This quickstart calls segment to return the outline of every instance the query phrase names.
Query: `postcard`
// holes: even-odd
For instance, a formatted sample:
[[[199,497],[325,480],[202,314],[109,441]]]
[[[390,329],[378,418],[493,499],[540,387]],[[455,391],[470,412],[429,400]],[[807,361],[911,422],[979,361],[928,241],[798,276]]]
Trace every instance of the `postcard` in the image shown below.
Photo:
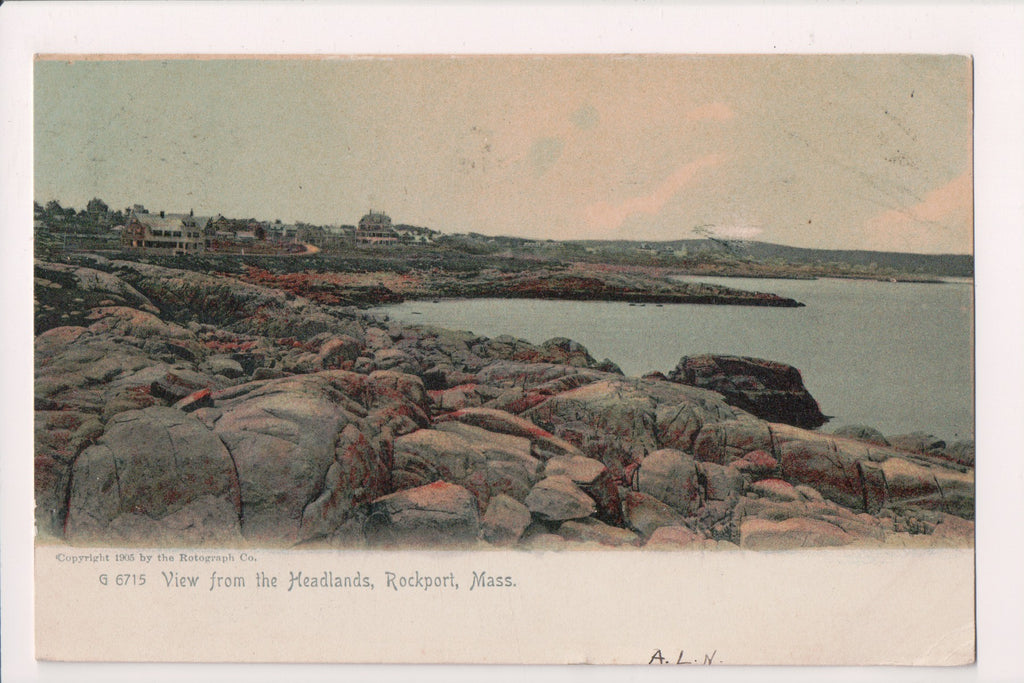
[[[40,52],[32,60],[34,646],[38,661],[375,664],[841,665],[962,666],[976,662],[975,299],[974,60],[970,54],[703,54],[634,51],[625,53],[252,54]]]

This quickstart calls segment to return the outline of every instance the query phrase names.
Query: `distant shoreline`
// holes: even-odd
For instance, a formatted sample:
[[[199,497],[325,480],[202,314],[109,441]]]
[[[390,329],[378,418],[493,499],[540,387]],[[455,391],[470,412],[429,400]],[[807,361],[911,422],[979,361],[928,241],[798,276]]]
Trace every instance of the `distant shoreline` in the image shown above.
[[[710,274],[706,273],[678,272],[672,276],[699,278],[704,277],[710,277],[736,279],[783,280],[808,281],[823,279],[861,280],[868,281],[887,282],[913,284],[945,284],[961,282],[973,282],[973,276],[925,277],[907,275],[894,277],[859,275],[835,274],[811,275],[781,275],[720,273]]]

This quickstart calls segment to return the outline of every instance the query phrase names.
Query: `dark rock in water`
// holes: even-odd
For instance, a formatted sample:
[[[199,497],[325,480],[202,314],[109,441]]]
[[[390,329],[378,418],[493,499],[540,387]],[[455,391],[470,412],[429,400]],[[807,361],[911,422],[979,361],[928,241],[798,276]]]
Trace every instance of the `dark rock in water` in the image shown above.
[[[709,389],[723,395],[728,403],[770,422],[779,422],[809,429],[817,428],[829,420],[822,414],[817,403],[804,386],[800,372],[791,366],[767,360],[735,356],[702,355],[682,358],[669,377],[672,382]]]

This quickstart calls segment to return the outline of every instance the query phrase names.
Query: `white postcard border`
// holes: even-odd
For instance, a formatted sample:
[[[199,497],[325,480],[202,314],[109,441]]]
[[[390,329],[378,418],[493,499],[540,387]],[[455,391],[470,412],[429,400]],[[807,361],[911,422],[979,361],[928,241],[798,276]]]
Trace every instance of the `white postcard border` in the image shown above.
[[[877,52],[926,52],[974,54],[976,78],[976,226],[978,451],[999,455],[998,464],[981,457],[978,469],[978,666],[928,673],[933,680],[988,680],[1021,674],[1020,643],[1024,596],[1018,578],[1021,556],[1021,447],[1010,436],[1024,411],[1021,399],[1021,237],[1022,215],[1019,188],[1024,186],[1020,121],[1024,119],[1020,85],[1024,18],[1020,8],[957,4],[821,8],[808,6],[737,7],[590,5],[503,7],[497,5],[436,7],[296,5],[67,5],[7,3],[0,11],[0,67],[3,77],[3,233],[9,244],[3,255],[4,300],[2,317],[16,343],[3,359],[5,421],[15,434],[6,440],[2,463],[3,544],[2,548],[4,680],[133,680],[141,674],[152,680],[279,680],[284,674],[310,680],[335,680],[340,672],[332,667],[254,667],[37,664],[32,658],[32,497],[31,444],[31,409],[24,397],[31,396],[31,250],[30,231],[17,229],[30,221],[31,171],[31,57],[35,52],[218,52],[363,53],[386,52],[753,52],[758,53]],[[812,670],[728,670],[729,679],[819,680],[823,672]],[[480,675],[479,667],[434,667],[416,672],[447,679]],[[343,675],[368,673],[381,680],[403,677],[409,669],[346,667]],[[579,676],[579,670],[531,669],[538,678]],[[901,680],[916,675],[911,670],[873,670],[872,675]],[[505,668],[486,668],[487,676],[516,675]],[[601,671],[595,676],[621,679],[621,673]],[[630,669],[630,676],[668,675]],[[842,681],[842,671],[829,670],[826,675]]]

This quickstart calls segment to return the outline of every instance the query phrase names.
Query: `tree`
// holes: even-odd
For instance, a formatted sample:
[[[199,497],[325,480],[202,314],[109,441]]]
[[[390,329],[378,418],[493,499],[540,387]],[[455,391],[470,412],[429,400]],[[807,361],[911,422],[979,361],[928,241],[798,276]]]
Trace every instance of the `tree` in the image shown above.
[[[51,200],[46,203],[45,209],[46,213],[50,215],[54,215],[58,214],[63,215],[64,211],[63,209],[57,200]]]
[[[103,214],[108,213],[109,209],[108,205],[101,199],[97,197],[89,201],[86,208],[87,213],[95,215],[96,214]]]

